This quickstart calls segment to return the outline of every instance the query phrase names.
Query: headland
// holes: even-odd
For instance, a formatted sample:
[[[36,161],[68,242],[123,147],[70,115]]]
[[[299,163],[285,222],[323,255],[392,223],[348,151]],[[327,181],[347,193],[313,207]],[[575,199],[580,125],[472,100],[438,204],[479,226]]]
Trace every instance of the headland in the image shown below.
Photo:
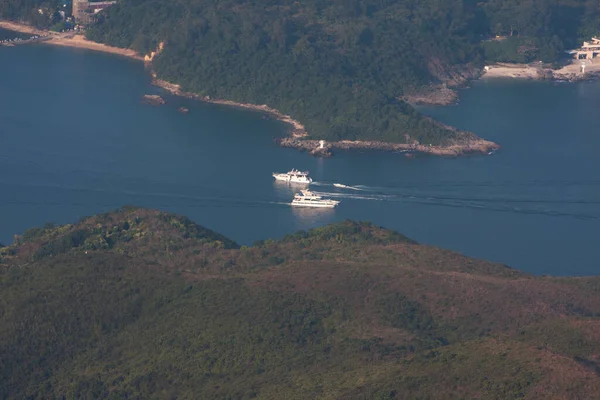
[[[297,120],[267,105],[261,105],[237,102],[223,99],[216,99],[181,90],[180,85],[159,79],[152,71],[153,84],[166,90],[172,94],[213,104],[217,104],[246,109],[264,113],[275,119],[292,126],[288,137],[275,140],[281,147],[295,148],[302,151],[307,151],[316,156],[332,156],[331,149],[349,150],[361,149],[415,153],[422,153],[440,156],[458,156],[479,153],[487,154],[499,148],[498,144],[480,138],[472,133],[460,131],[450,128],[455,131],[455,137],[448,145],[440,146],[429,145],[416,142],[410,143],[397,143],[371,140],[367,141],[355,141],[347,140],[322,142],[318,140],[308,139],[309,134],[304,125]],[[71,32],[58,33],[40,30],[27,25],[10,21],[0,21],[0,28],[26,33],[40,35],[50,35],[42,43],[59,46],[85,49],[118,55],[145,62],[150,70],[153,56],[163,50],[159,48],[155,53],[143,57],[133,50],[111,46],[89,40],[82,34]],[[440,104],[449,104],[457,99],[454,90],[449,89],[443,92],[443,97],[448,99]],[[437,89],[431,92],[440,93]]]
[[[159,79],[154,75],[153,84],[162,88],[175,95],[214,104],[219,104],[262,112],[280,121],[290,125],[292,129],[288,137],[275,140],[280,146],[310,152],[313,156],[332,156],[331,149],[350,150],[374,150],[413,153],[422,153],[440,156],[459,156],[478,153],[488,154],[500,148],[499,144],[479,138],[471,132],[460,131],[448,126],[444,126],[454,131],[456,135],[454,142],[444,146],[423,145],[417,142],[411,143],[398,143],[379,141],[353,141],[349,140],[333,141],[322,141],[308,138],[308,132],[300,122],[281,112],[266,105],[258,105],[224,100],[214,99],[208,96],[201,96],[194,93],[182,91],[179,85]]]

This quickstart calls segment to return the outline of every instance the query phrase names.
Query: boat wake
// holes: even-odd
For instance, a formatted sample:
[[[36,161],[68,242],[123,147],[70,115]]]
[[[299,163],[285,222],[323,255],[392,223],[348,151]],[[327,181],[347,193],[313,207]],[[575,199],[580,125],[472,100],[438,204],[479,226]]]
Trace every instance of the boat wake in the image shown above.
[[[320,195],[335,198],[340,198],[352,200],[364,200],[394,202],[400,202],[431,206],[476,209],[480,210],[526,214],[532,214],[561,217],[570,217],[579,219],[600,220],[600,216],[595,210],[600,201],[584,199],[562,199],[530,198],[495,196],[480,196],[466,197],[446,195],[429,195],[418,193],[408,193],[399,188],[388,188],[389,190],[359,185],[351,187],[340,184],[332,184],[338,189],[363,190],[362,194],[352,194],[348,190],[336,192],[321,192]],[[591,207],[587,213],[579,209],[575,210],[573,206],[583,206]]]
[[[352,186],[346,185],[339,183],[333,183],[333,186],[339,188],[349,189],[354,190],[366,190],[358,186]]]
[[[331,192],[314,192],[321,196],[325,196],[330,197],[347,199],[364,200],[377,200],[392,199],[397,196],[391,195],[375,194],[371,195],[365,194],[366,195],[353,194],[349,193]]]

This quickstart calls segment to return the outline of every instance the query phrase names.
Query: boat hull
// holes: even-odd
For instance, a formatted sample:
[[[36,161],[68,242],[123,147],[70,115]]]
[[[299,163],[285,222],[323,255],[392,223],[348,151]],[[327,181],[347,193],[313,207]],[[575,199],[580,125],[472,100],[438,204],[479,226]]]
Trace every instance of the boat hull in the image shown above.
[[[308,179],[304,179],[292,177],[282,174],[273,174],[273,177],[278,181],[286,182],[291,183],[305,184],[309,184],[313,181],[309,177]]]
[[[293,202],[289,204],[294,207],[301,207],[322,208],[334,208],[338,205],[337,201],[336,203],[325,203],[299,202]]]

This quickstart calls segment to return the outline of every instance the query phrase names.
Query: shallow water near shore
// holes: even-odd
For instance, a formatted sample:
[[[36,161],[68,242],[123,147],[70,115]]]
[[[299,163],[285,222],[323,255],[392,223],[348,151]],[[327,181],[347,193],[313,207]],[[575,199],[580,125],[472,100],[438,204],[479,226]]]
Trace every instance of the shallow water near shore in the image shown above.
[[[35,45],[0,48],[0,242],[10,243],[14,234],[48,222],[60,223],[75,222],[78,218],[130,204],[178,212],[243,244],[346,219],[368,220],[400,232],[419,241],[506,264],[535,274],[578,275],[600,273],[598,234],[600,226],[600,128],[596,121],[600,102],[600,83],[554,84],[537,82],[479,81],[461,93],[459,106],[420,109],[444,122],[471,131],[503,146],[495,155],[458,158],[419,156],[411,160],[400,154],[372,152],[337,152],[331,159],[318,159],[294,150],[277,148],[272,139],[284,135],[288,127],[261,114],[164,95],[167,104],[158,108],[140,103],[144,94],[163,93],[150,82],[141,62],[84,50]],[[270,173],[295,168],[310,170],[315,183],[312,189],[342,201],[337,210],[292,209],[288,204],[297,188],[274,183]],[[190,109],[188,115],[177,112],[180,105]],[[348,188],[335,188],[332,183],[343,183]]]
[[[26,34],[0,28],[0,40],[10,39],[21,38],[27,38],[31,36]]]

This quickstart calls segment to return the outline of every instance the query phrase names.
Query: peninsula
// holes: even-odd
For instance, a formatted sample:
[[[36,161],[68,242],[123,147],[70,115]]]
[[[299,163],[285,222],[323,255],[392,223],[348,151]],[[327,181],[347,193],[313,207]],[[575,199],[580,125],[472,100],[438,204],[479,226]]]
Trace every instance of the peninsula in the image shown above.
[[[151,67],[157,82],[166,82],[173,92],[190,95],[202,100],[263,111],[292,124],[292,135],[279,141],[281,145],[314,151],[325,141],[327,148],[374,148],[451,155],[493,151],[498,145],[466,132],[443,125],[417,112],[411,103],[447,104],[456,101],[456,89],[481,76],[486,65],[488,77],[501,73],[498,63],[556,62],[569,50],[596,33],[600,6],[592,0],[577,2],[553,0],[539,4],[534,12],[523,3],[507,0],[468,1],[462,2],[408,1],[382,2],[374,0],[323,3],[316,0],[291,3],[281,0],[268,3],[228,0],[217,3],[205,0],[137,2],[133,0],[122,0],[95,15],[86,30],[87,41],[70,39],[69,46],[78,43],[93,48],[92,42],[103,43],[115,48],[130,49],[141,55],[151,55]],[[21,17],[31,11],[22,9]]]
[[[600,281],[598,277],[562,278],[531,276],[499,264],[471,259],[452,252],[420,244],[400,234],[363,222],[347,221],[245,246],[178,215],[130,207],[118,211],[86,218],[74,224],[31,229],[18,236],[13,244],[0,248],[0,355],[0,381],[0,397],[8,399],[39,398],[176,398],[347,399],[464,398],[509,399],[594,398],[600,390],[600,313]]]

